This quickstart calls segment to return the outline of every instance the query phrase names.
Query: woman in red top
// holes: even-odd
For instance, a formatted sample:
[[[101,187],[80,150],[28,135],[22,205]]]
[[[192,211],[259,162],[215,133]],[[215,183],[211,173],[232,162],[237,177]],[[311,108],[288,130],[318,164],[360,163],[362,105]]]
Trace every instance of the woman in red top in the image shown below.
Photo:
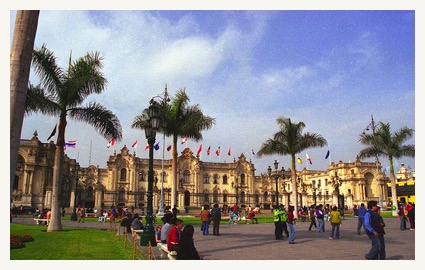
[[[167,247],[169,251],[177,251],[178,244],[180,243],[180,239],[182,234],[183,222],[184,221],[180,219],[176,219],[176,224],[171,229],[167,239]]]
[[[289,206],[287,211],[288,215],[287,224],[289,228],[289,235],[288,240],[289,244],[295,244],[294,240],[295,238],[296,231],[295,230],[295,221],[293,212],[294,210],[294,206]]]

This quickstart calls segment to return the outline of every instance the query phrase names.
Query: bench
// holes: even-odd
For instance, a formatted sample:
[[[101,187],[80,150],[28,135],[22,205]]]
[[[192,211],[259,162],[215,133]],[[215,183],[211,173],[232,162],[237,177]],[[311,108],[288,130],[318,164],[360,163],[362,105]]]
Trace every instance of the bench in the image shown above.
[[[143,230],[136,230],[131,227],[131,231],[133,239],[140,239],[140,234],[144,233],[143,232]]]
[[[169,251],[167,247],[167,244],[163,243],[157,243],[157,245],[160,251],[165,253],[166,254],[167,254],[168,259],[171,260],[176,260],[177,254],[177,252],[175,251]],[[162,254],[161,252],[161,256],[162,258]]]
[[[43,223],[41,222],[45,222],[46,225],[47,223],[47,219],[34,218],[34,220],[38,226],[39,225]]]

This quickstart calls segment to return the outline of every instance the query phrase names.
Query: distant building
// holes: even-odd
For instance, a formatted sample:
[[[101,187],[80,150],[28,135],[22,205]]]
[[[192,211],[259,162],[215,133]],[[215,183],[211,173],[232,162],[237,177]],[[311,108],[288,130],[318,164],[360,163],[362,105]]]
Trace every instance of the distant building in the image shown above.
[[[263,209],[270,209],[276,203],[275,192],[276,182],[274,172],[270,175],[266,172],[256,176],[254,164],[242,154],[231,162],[210,162],[201,160],[199,156],[195,156],[190,148],[185,148],[178,157],[177,166],[177,194],[178,206],[184,211],[198,213],[202,205],[217,203],[221,206],[232,206],[237,202],[239,206],[258,206]],[[75,160],[65,155],[65,160],[61,190],[61,207],[66,207],[69,214],[77,204],[96,209],[126,206],[144,212],[147,202],[147,191],[148,159],[138,157],[125,146],[118,153],[114,152],[106,163],[106,169],[91,165],[80,169]],[[308,206],[312,204],[323,204],[338,205],[338,200],[341,207],[351,208],[373,199],[381,202],[385,206],[390,200],[387,187],[388,179],[383,172],[380,162],[362,162],[358,159],[354,162],[332,162],[325,171],[304,169],[297,172],[297,190],[299,206]],[[18,164],[12,193],[14,205],[29,205],[40,208],[50,208],[52,183],[53,165],[55,146],[53,142],[41,143],[36,132],[31,140],[21,139],[18,158]],[[172,180],[172,160],[154,159],[154,183],[153,206],[154,210],[158,209],[163,186],[165,205],[170,205]],[[279,202],[288,205],[293,203],[291,196],[293,189],[291,182],[291,171],[288,167],[283,174],[278,176]],[[162,164],[164,164],[163,184],[162,183]],[[336,176],[341,182],[335,185]]]
[[[397,201],[406,204],[410,202],[415,203],[415,171],[405,167],[402,162],[400,169],[396,173],[396,183]],[[388,193],[391,202],[392,195],[391,188],[391,184],[392,183],[388,182]]]

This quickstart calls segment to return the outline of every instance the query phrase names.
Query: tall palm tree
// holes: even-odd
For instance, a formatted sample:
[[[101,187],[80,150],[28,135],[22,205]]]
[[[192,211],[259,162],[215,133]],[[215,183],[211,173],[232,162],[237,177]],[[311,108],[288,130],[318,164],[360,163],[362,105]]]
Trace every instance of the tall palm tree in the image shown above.
[[[412,138],[414,130],[410,128],[406,127],[401,128],[391,135],[390,123],[384,124],[383,122],[379,122],[377,131],[372,134],[360,134],[360,142],[368,147],[362,149],[358,155],[360,159],[381,156],[388,158],[390,165],[390,176],[392,199],[392,205],[397,207],[397,201],[396,180],[394,170],[393,158],[399,159],[404,156],[411,157],[415,157],[415,145],[402,145],[407,140]],[[397,211],[393,210],[392,215],[397,217]]]
[[[10,57],[10,200],[12,200],[13,183],[15,178],[15,172],[17,163],[18,153],[22,127],[25,111],[25,102],[27,94],[32,55],[38,24],[39,10],[18,10],[16,13],[14,32]]]
[[[322,147],[327,145],[327,141],[320,135],[315,133],[301,133],[305,127],[304,122],[292,123],[290,118],[278,117],[277,122],[280,128],[278,132],[274,134],[273,138],[266,141],[259,150],[257,154],[260,158],[263,155],[270,155],[274,154],[285,155],[291,155],[291,159],[292,173],[291,177],[292,187],[292,201],[297,208],[298,204],[296,170],[296,166],[295,159],[297,154],[306,149],[313,147]],[[295,217],[299,217],[297,211],[294,212]]]
[[[90,53],[72,62],[70,57],[67,71],[65,71],[56,64],[56,56],[43,45],[41,49],[34,50],[33,55],[32,62],[36,72],[40,76],[41,82],[37,87],[31,86],[28,91],[26,106],[27,115],[33,112],[38,112],[54,116],[59,116],[59,123],[57,129],[57,138],[54,161],[52,194],[51,213],[52,211],[51,221],[47,229],[48,232],[57,231],[61,231],[62,227],[60,217],[60,195],[64,157],[65,133],[68,117],[74,120],[85,122],[92,125],[101,135],[108,139],[113,138],[119,141],[122,137],[122,129],[119,120],[112,112],[96,102],[90,103],[84,107],[82,104],[87,97],[94,93],[99,94],[106,88],[107,80],[100,71],[103,59],[98,52]]]
[[[177,144],[179,137],[188,136],[186,137],[199,142],[203,137],[201,131],[210,129],[215,122],[215,119],[209,116],[204,115],[199,105],[189,106],[190,99],[186,93],[184,88],[182,88],[177,91],[176,95],[172,98],[170,103],[160,103],[161,124],[159,130],[168,137],[172,137],[173,142],[172,155],[172,169],[173,173],[172,186],[171,205],[177,205],[177,159],[178,155],[177,148]],[[142,114],[136,117],[132,125],[132,128],[144,129],[147,123],[147,109]]]

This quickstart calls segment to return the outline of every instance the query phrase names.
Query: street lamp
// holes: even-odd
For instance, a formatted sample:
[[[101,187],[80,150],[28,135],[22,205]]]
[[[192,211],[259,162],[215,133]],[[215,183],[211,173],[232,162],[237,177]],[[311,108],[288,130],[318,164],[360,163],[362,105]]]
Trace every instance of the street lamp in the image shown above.
[[[75,167],[74,175],[75,177],[75,182],[74,199],[74,203],[73,212],[70,219],[72,221],[77,221],[76,204],[77,197],[78,179],[78,172],[80,168],[79,164],[77,163]]]
[[[140,246],[148,246],[150,241],[151,246],[156,246],[153,224],[153,185],[154,181],[153,160],[153,152],[156,134],[156,130],[158,130],[160,123],[160,119],[159,115],[158,106],[156,102],[152,99],[149,106],[148,115],[149,117],[148,122],[144,129],[145,131],[145,135],[148,141],[149,149],[148,181],[147,202],[146,225],[142,235],[141,234]]]
[[[378,155],[375,156],[376,170],[376,177],[378,186],[379,204],[380,207],[383,208],[382,201],[382,193],[380,181],[379,176],[378,178],[379,174],[378,164],[379,160]],[[369,128],[371,128],[373,137],[375,137],[375,131],[377,127],[377,126],[374,121],[373,116],[372,114],[371,117],[371,121],[366,127],[363,131],[362,134],[365,135],[367,130],[368,132],[369,130]]]
[[[339,178],[337,174],[337,172],[335,172],[335,175],[333,179],[333,186],[334,186],[337,193],[337,204],[339,210],[340,208],[340,192],[339,187],[340,187],[342,183],[342,179]]]
[[[165,132],[163,132],[163,138],[162,157],[162,166],[161,185],[161,194],[160,199],[158,212],[157,216],[163,216],[164,214],[164,165],[165,145]],[[162,104],[165,108],[165,106],[170,100],[167,90],[167,85],[166,83],[164,93],[162,94],[163,96],[158,95],[152,98],[150,102],[153,102],[154,98],[160,98]]]
[[[278,160],[275,160],[274,164],[275,172],[275,190],[276,206],[279,206],[279,194],[278,179],[280,175],[279,176],[278,169],[279,164]],[[272,175],[272,170],[271,166],[268,167],[268,172],[270,178]],[[281,176],[284,177],[284,171],[285,173],[284,167],[282,167],[281,172]]]
[[[314,180],[313,179],[312,183],[310,183],[309,187],[313,190],[313,194],[314,204],[316,207],[316,196],[317,198],[316,193],[317,188]]]
[[[236,176],[235,181],[236,179],[236,185],[232,180],[231,186],[232,184],[232,189],[233,187],[236,191],[236,206],[238,209],[238,190],[239,186],[238,183],[238,179]]]

